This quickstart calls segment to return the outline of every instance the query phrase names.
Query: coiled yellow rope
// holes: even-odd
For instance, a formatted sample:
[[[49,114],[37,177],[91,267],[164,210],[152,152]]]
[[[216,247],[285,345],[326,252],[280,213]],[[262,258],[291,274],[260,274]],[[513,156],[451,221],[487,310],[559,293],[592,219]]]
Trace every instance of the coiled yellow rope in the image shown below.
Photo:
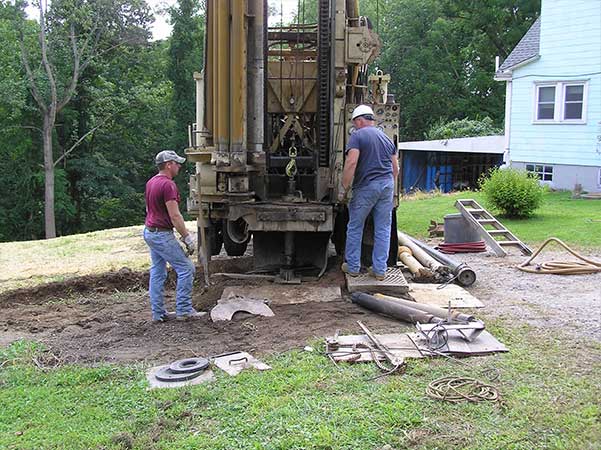
[[[573,250],[557,238],[552,237],[547,239],[537,251],[525,262],[517,266],[518,269],[528,273],[549,274],[576,275],[584,274],[601,273],[601,262],[594,261],[586,258]],[[550,242],[556,242],[583,262],[571,262],[551,261],[535,265],[535,267],[527,267]]]
[[[430,397],[434,399],[457,403],[464,401],[475,402],[490,401],[497,402],[500,398],[500,394],[496,387],[483,383],[476,379],[467,377],[460,377],[451,376],[438,379],[430,383],[426,390],[426,394]]]

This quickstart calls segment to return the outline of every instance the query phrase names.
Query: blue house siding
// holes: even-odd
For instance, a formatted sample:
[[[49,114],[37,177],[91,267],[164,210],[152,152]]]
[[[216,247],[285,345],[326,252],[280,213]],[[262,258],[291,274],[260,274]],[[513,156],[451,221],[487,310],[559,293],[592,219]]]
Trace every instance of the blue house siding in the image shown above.
[[[539,163],[555,165],[589,167],[585,170],[574,170],[574,176],[558,176],[570,173],[565,167],[555,172],[552,185],[561,188],[572,188],[574,180],[586,184],[586,188],[598,190],[599,186],[598,172],[593,169],[601,166],[601,0],[543,0],[541,13],[539,58],[511,71],[512,86],[509,146],[511,164],[520,167],[527,163]],[[586,81],[585,104],[585,123],[534,123],[536,107],[535,101],[537,84],[570,81]]]

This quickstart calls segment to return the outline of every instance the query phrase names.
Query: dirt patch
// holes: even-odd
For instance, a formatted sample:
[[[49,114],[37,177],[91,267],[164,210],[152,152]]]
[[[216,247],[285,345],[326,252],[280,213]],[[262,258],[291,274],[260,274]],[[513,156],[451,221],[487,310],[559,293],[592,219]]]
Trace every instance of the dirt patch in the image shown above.
[[[45,342],[63,361],[89,363],[100,361],[162,363],[193,355],[213,355],[228,351],[245,350],[260,356],[303,346],[313,339],[330,335],[338,329],[343,333],[359,333],[355,320],[361,320],[375,332],[399,332],[409,330],[410,326],[366,311],[345,300],[336,302],[273,306],[275,317],[236,317],[232,322],[212,323],[207,316],[196,322],[168,322],[154,325],[151,321],[146,288],[148,274],[124,270],[100,276],[80,278],[27,290],[14,291],[0,296],[3,314],[0,318],[0,347],[20,337]],[[513,267],[525,259],[521,255],[499,258],[481,255],[463,255],[455,258],[468,262],[477,273],[478,281],[469,291],[485,303],[486,308],[477,312],[486,319],[495,318],[560,330],[563,336],[566,332],[585,343],[591,339],[601,341],[601,282],[601,275],[573,276],[533,275],[520,272]],[[196,309],[207,310],[217,302],[225,286],[259,284],[263,281],[245,281],[217,278],[207,291],[202,292],[202,273],[198,273],[193,300]],[[212,262],[211,272],[245,272],[250,266],[249,257]],[[333,258],[326,274],[320,281],[306,284],[318,287],[344,284],[337,259]],[[165,295],[169,309],[173,309],[175,298],[172,279]],[[553,259],[565,259],[562,255],[550,254]]]

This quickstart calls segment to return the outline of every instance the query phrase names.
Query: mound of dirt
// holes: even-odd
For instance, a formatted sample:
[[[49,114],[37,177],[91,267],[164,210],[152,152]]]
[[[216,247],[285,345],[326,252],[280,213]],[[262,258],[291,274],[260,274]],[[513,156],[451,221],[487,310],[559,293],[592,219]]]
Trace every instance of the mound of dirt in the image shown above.
[[[380,333],[409,331],[411,326],[367,311],[349,302],[348,297],[338,302],[272,306],[275,317],[246,316],[238,313],[231,322],[214,323],[206,316],[197,321],[152,324],[146,287],[148,274],[122,270],[114,273],[77,278],[32,289],[14,291],[0,295],[3,313],[0,317],[0,347],[17,339],[24,338],[45,343],[57,357],[50,361],[89,363],[103,361],[120,363],[141,361],[154,364],[197,355],[208,356],[231,351],[245,350],[259,356],[305,346],[311,340],[334,334],[337,329],[344,333],[360,333],[356,320],[362,320],[371,330]],[[497,258],[480,255],[456,255],[457,260],[468,262],[477,273],[478,281],[468,290],[485,303],[486,308],[475,313],[486,321],[493,318],[559,331],[558,336],[573,335],[575,340],[601,340],[601,330],[598,319],[601,314],[601,292],[598,275],[573,276],[537,275],[520,272],[514,266],[524,259],[519,256]],[[207,311],[216,304],[226,286],[267,284],[267,280],[235,280],[214,276],[209,289],[202,289],[204,276],[199,270],[192,301],[197,309]],[[250,268],[250,258],[213,260],[210,272],[247,272]],[[334,258],[322,280],[305,284],[316,287],[344,286],[344,278],[338,269],[340,261]],[[166,286],[166,305],[169,310],[174,310],[174,275]]]

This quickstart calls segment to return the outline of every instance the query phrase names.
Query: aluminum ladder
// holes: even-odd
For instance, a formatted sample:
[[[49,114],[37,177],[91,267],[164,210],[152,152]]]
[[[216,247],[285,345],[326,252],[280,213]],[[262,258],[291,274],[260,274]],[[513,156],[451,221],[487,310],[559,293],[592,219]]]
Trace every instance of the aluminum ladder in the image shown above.
[[[526,256],[532,255],[532,250],[521,241],[498,221],[496,218],[481,206],[474,199],[460,199],[456,201],[455,206],[470,225],[478,233],[497,256],[507,256],[506,247],[515,247],[519,248],[522,254]],[[490,226],[494,229],[487,229],[486,226]]]

